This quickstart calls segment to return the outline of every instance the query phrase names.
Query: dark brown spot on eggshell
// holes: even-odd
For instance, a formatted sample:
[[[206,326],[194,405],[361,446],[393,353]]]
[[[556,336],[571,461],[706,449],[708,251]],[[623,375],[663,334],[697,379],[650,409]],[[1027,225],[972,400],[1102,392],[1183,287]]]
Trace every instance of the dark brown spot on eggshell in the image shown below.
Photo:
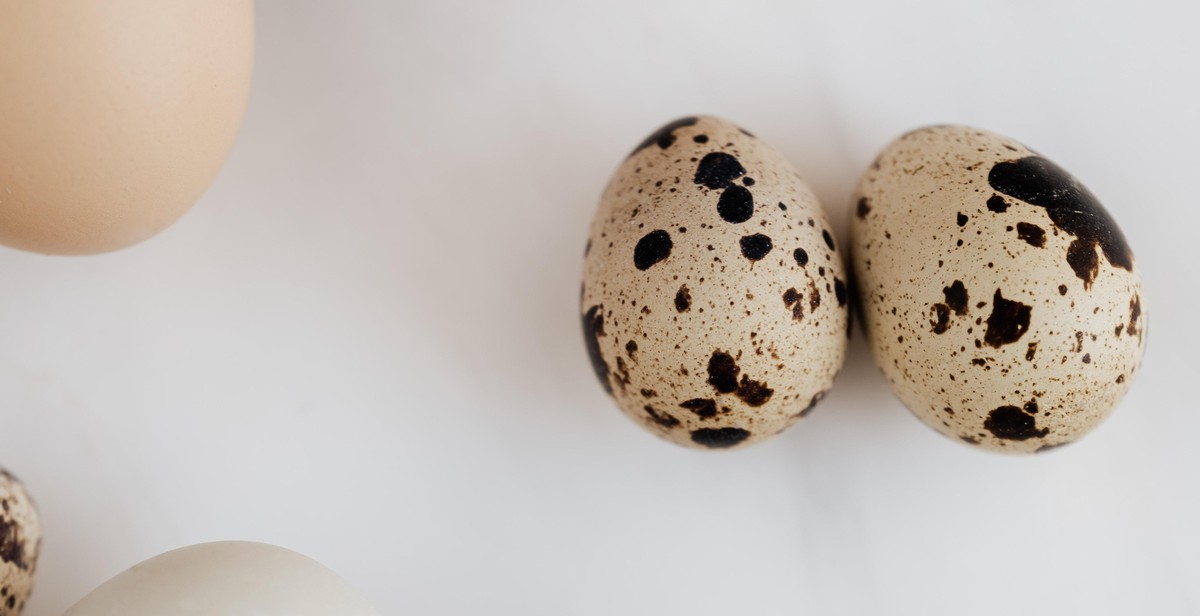
[[[1140,297],[1135,296],[1130,302],[1130,313],[1129,322],[1126,327],[1126,331],[1129,335],[1134,336],[1139,335],[1140,331],[1137,324],[1138,320],[1141,315],[1141,306]]]
[[[616,369],[613,374],[617,384],[621,389],[623,393],[631,383],[631,377],[628,366],[622,356],[616,356]]]
[[[957,315],[965,315],[968,311],[969,298],[968,293],[963,282],[959,280],[955,280],[951,285],[943,288],[943,293],[945,300],[945,305]]]
[[[1049,429],[1038,430],[1034,416],[1021,408],[1005,404],[991,411],[983,426],[997,438],[1007,440],[1021,441],[1033,438],[1043,438],[1049,433]],[[1036,413],[1036,406],[1033,407]]]
[[[718,214],[724,221],[734,224],[744,223],[752,217],[754,210],[753,194],[746,188],[734,185],[723,190],[718,200],[717,207]]]
[[[816,394],[810,399],[808,404],[796,414],[796,417],[801,418],[805,417],[811,413],[825,396],[827,392],[821,391]]]
[[[835,247],[833,238],[831,234],[828,230],[822,230],[822,236],[825,243],[830,250],[836,250]]]
[[[767,403],[773,395],[774,390],[770,388],[764,383],[749,379],[744,375],[742,375],[736,394],[741,400],[751,407],[759,407]]]
[[[950,323],[950,308],[945,304],[939,303],[933,305],[932,310],[934,314],[931,324],[932,330],[935,334],[943,334],[949,329]]]
[[[725,427],[723,428],[701,428],[691,432],[691,437],[694,442],[707,448],[729,448],[737,445],[746,440],[752,434],[745,429],[734,427]]]
[[[748,236],[742,237],[739,242],[742,255],[751,261],[759,261],[768,255],[772,249],[773,245],[771,238],[763,234],[754,234]]]
[[[656,145],[661,149],[665,150],[675,143],[676,139],[675,132],[678,129],[695,125],[698,119],[695,117],[685,117],[671,122],[665,125],[653,133],[637,146],[637,148],[629,155],[631,157],[646,148]]]
[[[713,152],[704,156],[700,161],[693,179],[694,183],[713,189],[720,189],[729,187],[733,185],[733,181],[745,174],[746,170],[735,156],[724,152]]]
[[[1038,156],[1029,156],[1020,159],[1001,162],[993,166],[988,177],[989,184],[997,191],[1045,209],[1051,221],[1064,232],[1076,238],[1068,248],[1067,260],[1077,277],[1083,281],[1085,288],[1090,288],[1098,272],[1098,248],[1112,266],[1131,271],[1133,266],[1132,254],[1120,229],[1096,197],[1072,176],[1053,162]]]
[[[834,278],[834,291],[839,307],[845,307],[848,300],[847,292],[845,283],[839,278]]]
[[[690,291],[687,285],[681,285],[676,294],[674,300],[674,305],[677,311],[681,313],[689,310],[692,302]]]
[[[987,329],[984,336],[984,341],[989,345],[997,348],[1017,341],[1028,330],[1032,311],[1031,307],[1020,302],[1006,299],[998,288],[993,296],[992,311],[987,320]]]
[[[804,315],[802,299],[802,295],[794,288],[789,288],[783,295],[784,306],[791,310],[793,320],[797,321],[801,321]]]
[[[604,328],[603,307],[598,305],[590,307],[584,315],[582,320],[586,347],[595,374],[605,391],[612,395],[612,385],[609,378],[610,369],[603,355],[600,338],[605,336]]]
[[[645,405],[643,409],[657,425],[667,428],[673,428],[680,425],[680,421],[676,418],[668,414],[660,412],[650,405]]]
[[[6,515],[0,515],[0,564],[9,564],[24,571],[29,571],[29,564],[26,558],[25,542],[19,526],[14,520],[10,520]],[[9,502],[3,501],[6,506]]]
[[[1040,227],[1031,223],[1019,222],[1016,226],[1017,233],[1019,238],[1032,246],[1041,248],[1045,246],[1045,231]]]
[[[738,377],[740,369],[731,355],[723,351],[714,351],[708,362],[708,378],[707,383],[720,393],[732,393],[738,389]]]
[[[668,232],[660,229],[652,231],[641,238],[635,247],[633,259],[637,270],[646,270],[669,257],[673,246],[672,240]]]
[[[679,403],[681,407],[694,413],[699,417],[703,419],[714,418],[717,414],[717,408],[715,400],[711,399],[706,399],[696,398]]]

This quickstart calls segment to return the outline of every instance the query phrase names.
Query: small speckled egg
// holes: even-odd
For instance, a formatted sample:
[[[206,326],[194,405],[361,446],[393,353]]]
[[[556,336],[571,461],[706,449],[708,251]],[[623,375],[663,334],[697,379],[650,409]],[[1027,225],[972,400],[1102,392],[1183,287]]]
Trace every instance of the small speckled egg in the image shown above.
[[[1074,441],[1100,423],[1126,394],[1143,354],[1147,328],[1141,277],[1121,230],[1092,193],[1058,165],[1012,139],[966,126],[936,126],[909,132],[888,146],[867,170],[858,187],[852,225],[854,266],[869,343],[877,362],[899,398],[919,418],[942,434],[985,449],[1013,453],[1038,452]]]
[[[730,448],[765,440],[805,416],[829,389],[844,360],[848,330],[846,274],[827,220],[811,190],[779,152],[733,123],[714,117],[687,117],[666,125],[643,141],[617,170],[601,198],[585,250],[581,310],[585,341],[596,376],[624,413],[654,433],[677,444],[705,448]]]
[[[22,611],[32,590],[41,543],[41,531],[39,518],[34,503],[19,480],[0,467],[0,616],[15,616]]]

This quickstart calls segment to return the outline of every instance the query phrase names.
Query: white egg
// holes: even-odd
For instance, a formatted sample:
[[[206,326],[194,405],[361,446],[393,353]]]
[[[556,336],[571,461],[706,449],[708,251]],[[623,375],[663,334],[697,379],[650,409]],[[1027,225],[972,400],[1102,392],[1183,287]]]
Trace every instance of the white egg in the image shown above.
[[[378,612],[350,585],[324,566],[298,553],[268,544],[230,541],[195,545],[175,550],[147,560],[116,576],[93,591],[66,612],[65,616],[178,616],[203,614],[209,616],[377,616]]]

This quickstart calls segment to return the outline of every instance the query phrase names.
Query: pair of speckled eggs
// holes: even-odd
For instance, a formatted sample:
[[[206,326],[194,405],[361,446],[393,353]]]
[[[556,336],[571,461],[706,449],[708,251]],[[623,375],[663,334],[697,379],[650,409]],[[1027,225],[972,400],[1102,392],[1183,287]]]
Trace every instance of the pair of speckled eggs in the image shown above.
[[[780,153],[736,124],[714,117],[688,117],[667,124],[644,140],[615,172],[600,201],[585,248],[581,309],[585,344],[598,380],[625,414],[652,432],[677,444],[705,448],[734,448],[765,440],[806,416],[829,391],[845,360],[853,304],[857,306],[874,358],[896,395],[919,419],[948,437],[989,450],[1017,453],[1036,452],[1072,442],[1098,425],[1127,392],[1145,349],[1146,323],[1141,278],[1122,232],[1097,199],[1069,173],[1016,140],[967,126],[934,126],[906,133],[885,148],[864,172],[852,200],[851,257],[838,245],[823,209],[804,180]]]

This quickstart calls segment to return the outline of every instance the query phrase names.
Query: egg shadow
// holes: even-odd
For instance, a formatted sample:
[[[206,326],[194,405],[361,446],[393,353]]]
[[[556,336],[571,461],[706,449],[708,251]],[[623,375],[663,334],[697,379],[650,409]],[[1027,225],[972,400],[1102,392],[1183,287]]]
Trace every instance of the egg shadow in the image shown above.
[[[782,152],[812,189],[832,226],[850,281],[852,329],[843,368],[827,396],[806,419],[783,437],[793,443],[787,450],[796,463],[800,486],[819,501],[833,503],[846,496],[846,486],[855,485],[855,473],[889,455],[903,456],[904,439],[896,439],[897,434],[910,434],[921,429],[894,395],[874,360],[862,319],[859,289],[852,271],[850,232],[854,193],[861,174],[871,162],[874,152],[858,147],[834,110],[819,110],[798,119],[783,112],[766,112],[761,134]],[[854,511],[840,511],[836,509],[826,513],[835,516]]]
[[[870,163],[873,153],[857,150],[835,116],[799,123],[781,120],[772,128],[782,136],[777,145],[812,189],[832,226],[850,283],[852,328],[845,364],[829,395],[812,414],[817,417],[824,406],[827,414],[858,423],[875,423],[881,416],[898,416],[905,420],[904,413],[895,412],[902,406],[892,394],[870,351],[861,314],[862,305],[857,282],[853,273],[850,234],[853,195],[860,176]]]
[[[438,353],[449,356],[449,368],[461,378],[473,401],[492,400],[486,408],[469,409],[479,420],[507,430],[514,419],[527,431],[572,421],[564,409],[603,404],[604,394],[591,372],[583,342],[578,305],[584,252],[589,224],[607,178],[621,154],[587,138],[591,133],[540,130],[532,124],[519,143],[484,143],[461,165],[486,170],[486,178],[458,186],[427,191],[460,211],[456,216],[412,214],[399,229],[397,275],[408,296],[407,307],[434,339]],[[546,161],[546,152],[588,152]],[[578,126],[599,126],[597,122],[580,118]],[[495,152],[503,148],[504,161],[494,162]],[[537,180],[532,182],[527,169],[538,169]],[[455,249],[446,249],[449,237]]]
[[[536,350],[539,360],[539,390],[547,410],[585,406],[591,407],[605,405],[606,395],[594,376],[584,344],[580,307],[584,250],[588,239],[590,223],[615,162],[602,156],[594,162],[568,162],[556,170],[555,176],[568,179],[550,188],[554,193],[553,202],[563,204],[553,219],[558,231],[527,238],[539,249],[526,255],[515,276],[515,285],[525,291],[520,298],[519,314],[523,317],[522,326]],[[563,150],[589,146],[575,142],[557,141],[537,146]]]

